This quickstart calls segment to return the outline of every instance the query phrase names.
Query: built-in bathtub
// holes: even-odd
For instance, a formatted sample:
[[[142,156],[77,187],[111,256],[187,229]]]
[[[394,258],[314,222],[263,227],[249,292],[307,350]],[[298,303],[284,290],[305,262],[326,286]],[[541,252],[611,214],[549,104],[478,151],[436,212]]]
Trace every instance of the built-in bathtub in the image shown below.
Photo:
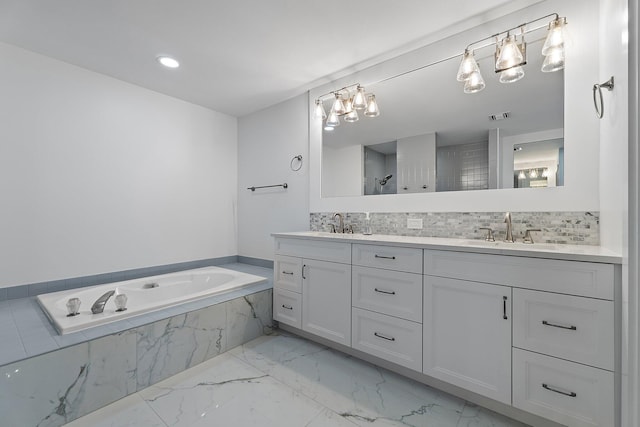
[[[112,283],[90,287],[38,295],[37,300],[49,319],[60,334],[65,334],[82,330],[188,302],[236,290],[266,281],[264,277],[218,267],[207,267],[174,273]],[[110,290],[116,293],[106,302],[102,313],[93,314],[91,308],[95,301]],[[77,315],[68,316],[67,302],[72,298],[77,298],[82,302]],[[122,294],[127,296],[126,311],[117,311],[116,296]]]

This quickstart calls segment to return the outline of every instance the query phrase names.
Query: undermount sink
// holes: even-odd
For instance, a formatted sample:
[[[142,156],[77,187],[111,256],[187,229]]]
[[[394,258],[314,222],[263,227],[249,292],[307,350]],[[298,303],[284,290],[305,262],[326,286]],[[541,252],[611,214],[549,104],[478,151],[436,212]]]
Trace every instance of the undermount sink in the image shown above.
[[[465,245],[475,246],[490,247],[496,247],[508,249],[517,249],[522,250],[526,249],[537,250],[557,250],[557,246],[552,244],[539,243],[527,244],[519,242],[513,243],[506,242],[500,241],[494,241],[494,242],[482,240],[464,240],[463,243]]]

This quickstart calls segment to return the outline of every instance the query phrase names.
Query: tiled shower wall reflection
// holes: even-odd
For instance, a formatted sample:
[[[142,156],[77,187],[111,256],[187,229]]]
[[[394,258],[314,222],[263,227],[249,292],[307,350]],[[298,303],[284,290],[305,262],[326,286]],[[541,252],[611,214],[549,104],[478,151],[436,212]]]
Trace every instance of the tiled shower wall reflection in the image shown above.
[[[427,213],[414,212],[410,213],[371,213],[371,222],[374,235],[375,234],[472,239],[482,239],[486,233],[479,227],[488,227],[493,229],[497,240],[502,240],[505,236],[504,212],[431,212]],[[513,234],[520,241],[527,229],[540,229],[541,231],[532,233],[535,241],[541,243],[585,245],[599,245],[599,212],[512,212]],[[330,224],[335,224],[333,217],[334,213],[310,213],[310,230],[315,231],[330,231]],[[358,212],[342,212],[345,216],[345,224],[352,224],[356,234],[362,232],[365,214]],[[407,229],[407,219],[423,219],[423,229]]]

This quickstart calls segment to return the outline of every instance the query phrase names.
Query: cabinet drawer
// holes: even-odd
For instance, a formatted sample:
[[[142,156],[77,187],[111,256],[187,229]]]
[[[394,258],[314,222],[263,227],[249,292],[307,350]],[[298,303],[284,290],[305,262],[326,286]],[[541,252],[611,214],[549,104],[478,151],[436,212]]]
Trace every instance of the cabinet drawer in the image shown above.
[[[347,264],[351,263],[351,244],[349,243],[302,239],[275,238],[275,253],[279,255],[286,255],[304,258],[343,263]]]
[[[273,291],[273,311],[274,319],[280,322],[296,327],[300,329],[302,324],[301,311],[301,294],[285,290],[274,288]]]
[[[422,275],[411,273],[392,271],[365,267],[353,266],[352,271],[352,302],[353,306],[417,322],[422,323]]]
[[[417,323],[356,308],[352,308],[352,347],[356,349],[417,371],[422,371],[422,325]]]
[[[608,427],[614,425],[614,376],[611,372],[518,349],[513,349],[513,406],[571,427]]]
[[[518,289],[513,289],[513,346],[614,371],[614,311],[613,302],[602,300]]]
[[[353,264],[363,266],[394,270],[422,274],[422,249],[406,248],[390,246],[372,245],[354,244],[352,251]]]
[[[424,274],[445,277],[504,285],[611,300],[613,300],[614,288],[614,269],[612,264],[606,264],[583,262],[482,254],[448,251],[424,250]]]
[[[301,258],[278,255],[276,255],[274,261],[274,286],[283,289],[300,293],[302,290],[302,278],[301,274],[302,270],[302,260]]]

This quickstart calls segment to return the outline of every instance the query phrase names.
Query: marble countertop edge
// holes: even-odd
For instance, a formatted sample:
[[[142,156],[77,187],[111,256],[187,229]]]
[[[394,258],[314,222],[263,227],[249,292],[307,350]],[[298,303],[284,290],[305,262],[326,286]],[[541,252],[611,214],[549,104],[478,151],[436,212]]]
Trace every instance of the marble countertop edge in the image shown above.
[[[600,246],[539,243],[529,244],[500,242],[486,242],[482,240],[432,237],[425,237],[390,235],[377,235],[349,234],[307,231],[293,232],[271,233],[272,237],[279,238],[309,239],[362,244],[380,244],[424,249],[441,250],[487,254],[563,260],[617,264],[622,264],[623,260],[622,255]]]

